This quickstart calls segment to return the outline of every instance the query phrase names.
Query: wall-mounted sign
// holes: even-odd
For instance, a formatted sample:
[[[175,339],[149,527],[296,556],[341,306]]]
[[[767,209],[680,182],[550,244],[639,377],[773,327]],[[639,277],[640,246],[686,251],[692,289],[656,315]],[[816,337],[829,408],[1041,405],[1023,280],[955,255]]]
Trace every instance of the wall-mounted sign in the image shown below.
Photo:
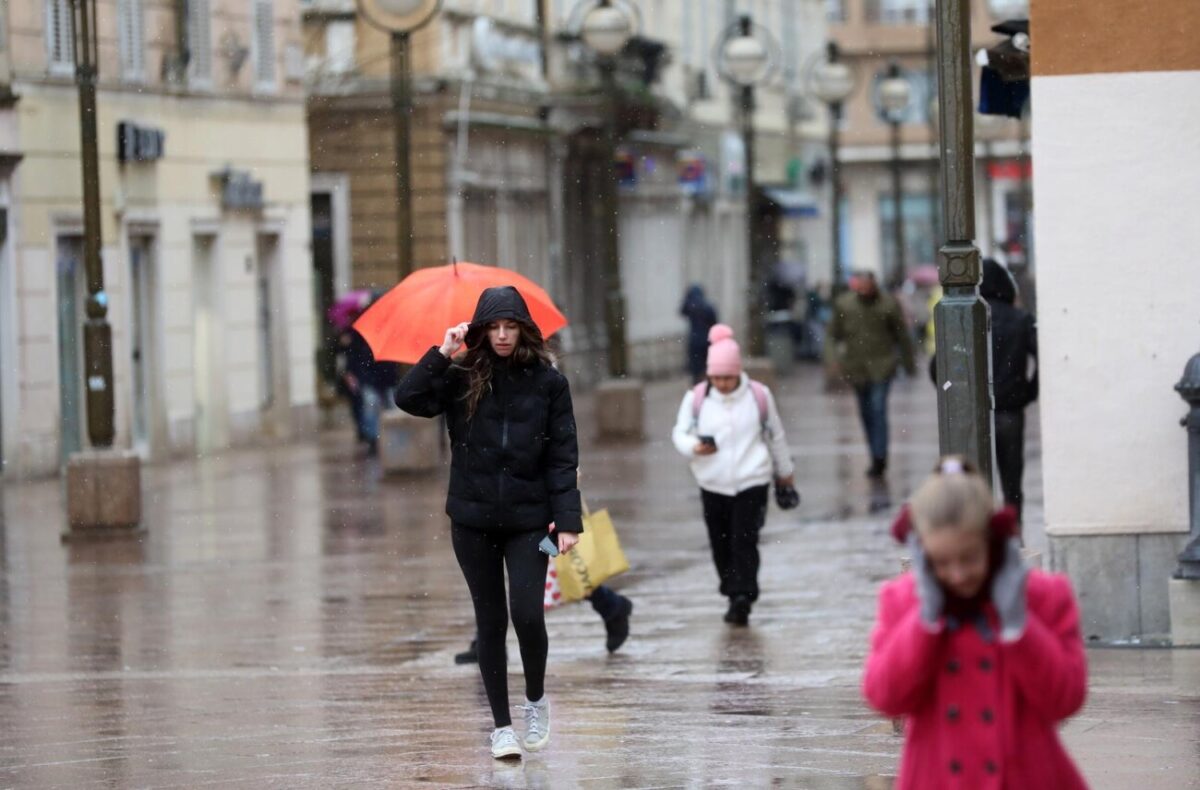
[[[678,182],[685,194],[697,196],[707,195],[709,191],[708,166],[706,157],[702,151],[691,149],[687,149],[679,152],[677,156]]]
[[[165,132],[156,128],[140,126],[132,122],[124,121],[117,125],[117,156],[120,163],[157,161],[165,155]]]
[[[214,178],[221,180],[221,204],[223,209],[230,210],[261,210],[264,206],[264,187],[262,181],[255,181],[249,172],[227,168],[214,174]]]

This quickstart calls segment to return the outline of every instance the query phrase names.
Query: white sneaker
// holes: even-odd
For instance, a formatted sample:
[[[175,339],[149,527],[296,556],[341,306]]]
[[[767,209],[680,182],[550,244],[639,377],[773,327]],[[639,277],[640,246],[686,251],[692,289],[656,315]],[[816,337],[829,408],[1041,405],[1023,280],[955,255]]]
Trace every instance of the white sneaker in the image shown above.
[[[494,759],[521,757],[521,748],[512,726],[495,729],[491,736],[491,753]]]
[[[524,746],[527,751],[534,752],[541,750],[548,744],[550,737],[550,704],[547,697],[543,696],[542,700],[536,703],[527,701],[524,705],[518,706],[525,714],[526,733],[524,741]]]

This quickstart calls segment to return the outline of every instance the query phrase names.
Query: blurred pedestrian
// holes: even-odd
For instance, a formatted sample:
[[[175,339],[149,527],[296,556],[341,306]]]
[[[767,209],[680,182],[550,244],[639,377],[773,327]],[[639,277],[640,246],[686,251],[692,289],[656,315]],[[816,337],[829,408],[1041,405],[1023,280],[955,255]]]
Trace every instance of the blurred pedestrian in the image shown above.
[[[705,364],[708,342],[708,334],[713,325],[717,324],[718,318],[716,310],[708,300],[702,287],[695,283],[688,288],[679,312],[689,321],[689,331],[687,343],[687,364],[694,383],[704,380],[705,374]]]
[[[1019,291],[1015,280],[1006,268],[992,258],[983,260],[983,274],[979,293],[989,306],[991,326],[991,354],[994,413],[994,437],[998,472],[1005,503],[1014,508],[1019,521],[1022,517],[1023,499],[1025,409],[1037,399],[1039,386],[1037,371],[1037,331],[1034,317],[1016,305]],[[935,386],[939,383],[935,358],[930,362]]]
[[[841,373],[855,390],[871,457],[871,464],[866,474],[873,478],[882,478],[887,468],[889,443],[887,403],[891,383],[900,365],[911,375],[915,372],[914,345],[909,327],[896,300],[880,290],[872,272],[861,272],[850,278],[850,291],[838,297],[834,304],[832,318],[827,331],[827,343],[831,345],[830,354]]]
[[[344,340],[345,366],[342,376],[343,390],[350,393],[352,411],[356,420],[358,438],[367,445],[369,455],[375,455],[378,450],[380,416],[389,403],[389,396],[397,384],[398,366],[394,363],[376,361],[368,344],[358,332],[351,329],[343,333]]]
[[[548,556],[538,545],[548,539],[548,524],[556,523],[554,543],[561,553],[573,548],[583,527],[580,495],[576,484],[578,457],[576,426],[567,380],[554,368],[543,338],[518,290],[510,286],[489,288],[481,294],[472,321],[447,329],[441,348],[431,348],[399,385],[395,402],[412,415],[430,417],[445,414],[453,453],[446,509],[451,519],[452,545],[474,602],[479,664],[495,727],[491,737],[491,754],[497,758],[520,757],[522,748],[537,752],[549,743],[551,710],[544,689],[548,645],[543,606]],[[525,738],[518,742],[509,713],[506,640],[510,612],[519,642],[525,678]],[[450,361],[465,344],[467,351],[459,364]],[[505,595],[505,568],[510,588]]]
[[[672,437],[677,450],[690,461],[692,471],[701,490],[702,506],[722,595],[730,599],[725,621],[735,625],[747,625],[753,604],[759,597],[758,574],[760,563],[758,540],[767,512],[769,487],[773,478],[779,488],[794,491],[794,469],[781,419],[769,389],[744,374],[739,346],[729,326],[718,324],[710,331],[706,366],[707,380],[691,388],[682,399]]]
[[[1057,737],[1057,725],[1080,709],[1086,695],[1087,669],[1076,603],[1067,577],[1025,568],[1016,533],[1015,515],[1009,508],[994,514],[992,494],[986,482],[963,460],[951,456],[920,486],[892,530],[911,555],[912,571],[882,586],[877,614],[862,689],[869,704],[889,717],[906,717],[906,733],[896,790],[994,787],[1027,790],[1074,790],[1087,787]]]

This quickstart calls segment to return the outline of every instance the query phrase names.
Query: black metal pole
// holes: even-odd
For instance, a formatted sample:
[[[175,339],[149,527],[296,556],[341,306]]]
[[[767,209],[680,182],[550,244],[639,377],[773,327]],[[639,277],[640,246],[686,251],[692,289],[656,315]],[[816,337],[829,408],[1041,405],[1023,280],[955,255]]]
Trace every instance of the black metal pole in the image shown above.
[[[84,325],[84,368],[89,440],[94,447],[106,448],[112,445],[114,437],[112,334],[107,319],[107,300],[101,256],[102,236],[99,173],[96,88],[98,59],[95,0],[73,0],[75,31],[74,49],[80,113],[84,236],[84,257],[88,294],[86,306],[87,318]]]
[[[970,4],[961,0],[937,0],[939,108],[941,139],[942,204],[946,241],[939,251],[939,277],[945,294],[935,309],[938,386],[939,441],[942,454],[960,454],[976,465],[986,481],[992,481],[992,433],[989,318],[987,305],[977,294],[981,275],[980,252],[975,244],[973,104],[970,59]]]
[[[763,295],[764,291],[764,280],[763,263],[758,249],[756,227],[756,180],[755,171],[756,139],[754,126],[755,92],[753,86],[742,86],[740,93],[741,127],[745,155],[746,225],[747,270],[748,276],[747,304],[749,328],[749,345],[752,356],[762,356],[765,352],[765,333]]]
[[[402,279],[414,270],[413,243],[411,164],[411,130],[413,106],[411,76],[410,43],[410,31],[393,31],[391,35],[391,86],[395,144],[395,158],[397,197],[397,278]]]
[[[891,135],[891,171],[893,210],[893,243],[895,250],[891,275],[888,281],[893,289],[900,287],[903,283],[906,273],[906,258],[903,213],[903,197],[900,122],[894,119],[890,121]]]
[[[628,372],[628,366],[625,316],[626,308],[622,283],[619,226],[619,189],[618,176],[615,163],[618,143],[617,116],[620,106],[616,83],[616,62],[611,58],[603,58],[600,64],[608,107],[604,128],[604,156],[602,182],[602,203],[605,226],[604,269],[607,288],[605,311],[609,350],[608,356],[609,372],[613,378],[624,378]]]

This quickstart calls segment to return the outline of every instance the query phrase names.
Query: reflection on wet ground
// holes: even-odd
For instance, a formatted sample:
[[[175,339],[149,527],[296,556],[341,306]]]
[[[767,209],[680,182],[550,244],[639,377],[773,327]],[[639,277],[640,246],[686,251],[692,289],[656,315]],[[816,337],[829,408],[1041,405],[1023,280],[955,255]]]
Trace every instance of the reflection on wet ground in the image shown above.
[[[871,486],[863,475],[866,459],[851,397],[826,395],[812,370],[786,381],[781,398],[805,503],[796,511],[772,514],[763,541],[762,597],[748,631],[724,626],[694,485],[666,437],[685,386],[680,382],[650,386],[645,444],[597,446],[589,440],[590,399],[580,397],[584,486],[591,504],[610,508],[634,568],[616,584],[637,601],[633,636],[619,655],[605,654],[601,624],[588,607],[568,607],[549,613],[552,647],[549,688],[556,704],[553,748],[516,766],[494,764],[483,748],[489,723],[476,669],[451,662],[471,636],[470,606],[451,553],[443,510],[444,476],[390,480],[358,456],[345,432],[325,433],[318,440],[145,469],[146,538],[141,541],[60,546],[63,506],[59,481],[5,484],[0,497],[0,787],[284,787],[736,787],[890,788],[900,740],[860,702],[857,683],[878,582],[896,571],[898,558],[885,533],[889,514],[933,463],[937,453],[933,392],[922,382],[900,382],[892,400],[894,450],[888,484]],[[1200,786],[1200,651],[1092,650],[1093,689],[1088,708],[1065,728],[1066,738],[1095,788],[1180,788]],[[1030,541],[1039,544],[1040,490],[1037,436],[1030,436]]]

